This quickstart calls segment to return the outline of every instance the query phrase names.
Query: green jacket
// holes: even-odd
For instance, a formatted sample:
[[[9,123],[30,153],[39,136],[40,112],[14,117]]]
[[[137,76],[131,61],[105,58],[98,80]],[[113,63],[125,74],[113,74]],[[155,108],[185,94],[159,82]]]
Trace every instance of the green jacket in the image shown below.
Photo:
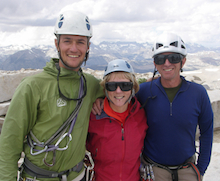
[[[99,97],[103,97],[104,93],[103,90],[99,84],[99,80],[88,74],[84,74],[87,86],[87,92],[77,118],[72,134],[72,139],[67,150],[63,151],[56,151],[56,164],[52,167],[47,167],[42,161],[45,155],[45,153],[33,156],[30,153],[30,148],[25,141],[26,136],[32,129],[32,131],[39,141],[43,142],[48,140],[67,119],[75,108],[76,101],[64,101],[64,105],[59,103],[60,99],[57,82],[57,76],[58,72],[53,61],[58,61],[57,59],[53,59],[44,67],[44,71],[38,74],[25,78],[17,88],[14,94],[4,122],[1,135],[0,136],[0,181],[9,181],[16,180],[17,172],[17,163],[20,157],[21,152],[24,151],[27,158],[34,164],[44,169],[60,172],[69,169],[73,167],[85,157],[85,145],[87,134],[89,119],[93,102]],[[61,71],[59,81],[60,91],[67,97],[77,99],[80,81],[80,77],[77,72],[61,68]],[[77,172],[71,172],[68,178],[68,181],[73,179],[79,175]],[[46,161],[51,164],[52,161],[52,152],[49,152]],[[60,143],[60,147],[65,147],[68,140],[67,137]],[[60,180],[58,179],[37,179],[40,180]]]

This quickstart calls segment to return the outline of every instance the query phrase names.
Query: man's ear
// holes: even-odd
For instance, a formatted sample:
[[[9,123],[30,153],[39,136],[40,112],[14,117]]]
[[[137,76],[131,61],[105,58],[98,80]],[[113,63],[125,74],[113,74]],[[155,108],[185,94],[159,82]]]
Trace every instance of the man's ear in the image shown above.
[[[88,44],[87,52],[89,52],[91,43],[90,41]]]
[[[182,61],[182,67],[183,67],[186,61],[186,57],[184,57]]]
[[[59,52],[58,41],[56,38],[55,40],[54,40],[57,51]]]

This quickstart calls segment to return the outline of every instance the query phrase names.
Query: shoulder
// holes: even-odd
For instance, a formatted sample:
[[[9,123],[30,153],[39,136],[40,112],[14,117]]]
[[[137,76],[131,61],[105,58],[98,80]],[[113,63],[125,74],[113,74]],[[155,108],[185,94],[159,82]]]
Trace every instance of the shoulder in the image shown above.
[[[101,115],[94,115],[92,112],[90,115],[90,120],[100,120],[104,118],[108,118],[111,117],[107,115],[104,110],[102,110]]]
[[[183,83],[184,85],[182,86],[188,86],[190,90],[191,89],[194,91],[206,92],[206,90],[204,86],[200,84],[193,82],[187,80],[183,78]]]
[[[131,105],[130,111],[136,113],[134,112],[138,113],[136,112],[140,113],[144,113],[145,115],[145,113],[144,109],[141,109],[141,104],[138,100],[136,96],[132,98],[131,102],[132,106]]]
[[[145,83],[141,83],[139,86],[140,88],[138,92],[142,92],[147,90],[146,89],[150,88],[151,82],[143,82]]]
[[[20,85],[22,84],[24,87],[24,85],[33,84],[35,82],[36,82],[38,76],[39,78],[39,74],[43,74],[41,73],[43,72],[36,74],[25,77],[21,80]]]
[[[48,79],[51,79],[51,76],[43,71],[43,72],[38,73],[33,75],[31,75],[22,79],[22,81],[20,83],[21,86],[43,86],[41,85],[46,83],[45,82],[49,83],[50,81],[52,84],[52,80],[48,81]],[[52,79],[56,81],[55,77],[54,79],[53,77]]]
[[[83,71],[83,74],[85,77],[87,81],[98,82],[98,84],[101,80],[98,79],[92,75],[88,73],[84,73]]]

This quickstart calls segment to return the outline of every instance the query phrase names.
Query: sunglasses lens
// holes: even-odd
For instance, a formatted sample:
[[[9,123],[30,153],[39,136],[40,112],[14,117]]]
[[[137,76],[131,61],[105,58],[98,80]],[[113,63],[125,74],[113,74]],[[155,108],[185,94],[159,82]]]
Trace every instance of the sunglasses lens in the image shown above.
[[[154,60],[155,64],[160,65],[164,64],[166,59],[165,60],[165,55],[156,55],[154,58]]]
[[[122,91],[128,91],[132,89],[133,85],[133,83],[131,82],[107,82],[105,85],[106,89],[109,91],[114,91],[117,89],[118,85]]]
[[[118,88],[117,87],[116,83],[112,82],[108,82],[105,84],[105,88],[109,91],[114,91]]]
[[[133,85],[133,83],[131,82],[121,82],[120,86],[119,84],[121,90],[124,91],[128,91],[132,89]]]
[[[168,56],[168,59],[170,63],[175,63],[173,64],[178,63],[182,60],[183,57],[179,54],[172,54]]]
[[[155,64],[160,65],[164,64],[167,58],[169,61],[169,62],[175,64],[175,63],[179,63],[183,58],[183,56],[179,54],[170,54],[168,55],[156,55],[154,58],[154,60]]]

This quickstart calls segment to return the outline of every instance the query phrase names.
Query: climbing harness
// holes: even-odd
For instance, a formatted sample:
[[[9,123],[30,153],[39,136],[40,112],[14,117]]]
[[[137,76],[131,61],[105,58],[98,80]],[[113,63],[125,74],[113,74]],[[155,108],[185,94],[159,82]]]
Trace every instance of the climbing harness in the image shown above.
[[[178,170],[186,168],[192,167],[195,172],[197,176],[197,180],[200,181],[201,181],[201,176],[199,171],[197,167],[196,167],[194,163],[195,161],[195,155],[186,160],[186,162],[180,165],[176,166],[168,166],[159,164],[155,162],[145,155],[143,154],[141,157],[140,176],[141,174],[142,181],[154,181],[155,179],[153,171],[152,167],[153,168],[154,166],[167,170],[172,176],[172,181],[178,181]],[[145,171],[145,175],[144,173]],[[144,168],[146,169],[143,169]]]
[[[20,181],[28,180],[26,178],[22,178],[22,176],[21,176],[23,171],[34,178],[33,180],[39,178],[60,178],[61,180],[62,181],[67,181],[67,176],[68,176],[70,172],[75,171],[73,172],[78,172],[78,173],[82,170],[83,166],[83,161],[80,162],[72,168],[61,172],[56,172],[43,169],[37,166],[32,163],[26,158],[24,158],[24,162],[19,169],[20,173]]]
[[[90,152],[86,150],[86,152],[84,160],[84,165],[86,169],[86,181],[93,181],[95,180],[94,171],[94,162],[93,160]]]

